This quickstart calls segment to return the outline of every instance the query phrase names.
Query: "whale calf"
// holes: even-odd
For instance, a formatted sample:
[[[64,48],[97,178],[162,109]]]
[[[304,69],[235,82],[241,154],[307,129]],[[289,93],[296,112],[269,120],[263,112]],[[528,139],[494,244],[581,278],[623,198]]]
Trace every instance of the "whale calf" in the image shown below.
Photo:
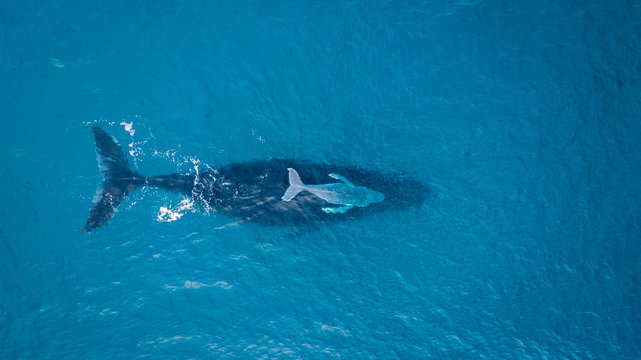
[[[148,176],[141,175],[131,168],[121,147],[116,140],[99,126],[90,126],[90,130],[93,134],[100,173],[103,179],[85,225],[80,230],[84,232],[91,232],[106,224],[129,193],[142,186],[150,186],[177,193],[190,198],[194,203],[210,212],[219,213],[242,222],[253,222],[264,225],[305,225],[353,219],[369,214],[393,208],[402,208],[423,202],[429,194],[429,189],[421,183],[403,174],[380,172],[352,166],[335,165],[291,159],[274,159],[228,164],[212,170],[188,173]]]
[[[336,183],[313,185],[305,185],[301,180],[299,175],[296,170],[292,168],[288,168],[289,176],[289,186],[282,198],[283,201],[291,201],[300,191],[307,191],[313,194],[331,204],[343,205],[339,207],[323,207],[322,210],[327,213],[344,213],[355,206],[362,207],[366,207],[373,203],[384,201],[384,195],[378,192],[363,186],[355,186],[351,182],[341,175],[332,173],[327,176],[342,182]]]

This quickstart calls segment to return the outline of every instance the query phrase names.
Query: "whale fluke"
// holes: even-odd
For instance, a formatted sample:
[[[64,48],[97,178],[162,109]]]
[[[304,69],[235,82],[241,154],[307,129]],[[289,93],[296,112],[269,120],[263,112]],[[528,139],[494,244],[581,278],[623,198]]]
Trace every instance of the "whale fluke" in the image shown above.
[[[286,191],[282,198],[283,201],[289,201],[295,197],[300,191],[304,190],[304,185],[295,169],[291,168],[288,168],[289,176],[289,186]]]
[[[113,138],[101,128],[97,126],[92,126],[89,130],[93,132],[96,150],[97,159],[99,167],[103,180],[93,204],[86,225],[80,230],[86,232],[91,231],[105,224],[112,216],[115,210],[126,195],[140,185],[144,184],[145,179],[130,169],[128,163],[121,147],[114,138]]]

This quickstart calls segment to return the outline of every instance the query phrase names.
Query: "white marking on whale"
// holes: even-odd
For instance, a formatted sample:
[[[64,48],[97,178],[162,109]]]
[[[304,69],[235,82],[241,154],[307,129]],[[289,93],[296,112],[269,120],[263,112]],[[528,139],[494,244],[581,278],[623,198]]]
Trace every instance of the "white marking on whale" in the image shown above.
[[[327,213],[344,213],[355,206],[360,207],[366,207],[373,203],[381,202],[385,199],[383,194],[368,188],[354,185],[344,177],[338,174],[332,173],[329,176],[342,182],[336,183],[309,185],[303,183],[295,169],[288,167],[289,177],[289,186],[281,200],[286,201],[291,201],[300,191],[307,191],[324,200],[329,203],[343,206],[337,207],[323,207],[322,210]]]

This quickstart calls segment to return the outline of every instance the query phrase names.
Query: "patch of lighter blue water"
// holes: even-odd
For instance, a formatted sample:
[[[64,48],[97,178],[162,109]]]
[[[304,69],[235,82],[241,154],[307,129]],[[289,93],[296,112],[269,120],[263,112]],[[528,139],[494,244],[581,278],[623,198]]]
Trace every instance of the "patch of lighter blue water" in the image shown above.
[[[0,5],[0,151],[1,155],[0,203],[0,358],[229,358],[538,359],[641,358],[640,233],[641,115],[641,9],[639,3],[594,1],[588,3],[400,2],[358,1],[328,4],[241,1],[232,3],[159,1],[152,4],[3,1]],[[406,173],[429,185],[430,197],[422,206],[373,214],[358,220],[323,225],[316,229],[260,226],[210,212],[177,195],[146,188],[132,192],[106,227],[91,235],[79,233],[101,179],[87,124],[100,124],[116,137],[140,174],[193,172],[241,161],[287,157]]]

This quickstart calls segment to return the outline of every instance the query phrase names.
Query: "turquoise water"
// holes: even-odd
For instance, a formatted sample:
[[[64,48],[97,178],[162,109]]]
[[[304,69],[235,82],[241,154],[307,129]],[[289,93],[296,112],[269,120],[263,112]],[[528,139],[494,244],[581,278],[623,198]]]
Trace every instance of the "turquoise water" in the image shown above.
[[[0,3],[0,149],[2,156],[0,223],[0,359],[196,358],[361,359],[641,359],[641,146],[641,3],[632,1],[530,2],[469,1],[233,2],[159,1],[142,5],[125,2],[4,1]],[[145,174],[193,172],[243,161],[291,158],[406,174],[425,184],[431,193],[421,204],[312,228],[241,223],[222,214],[206,212],[179,195],[145,187],[130,194],[108,225],[91,234],[81,233],[100,179],[89,125],[101,125],[123,145],[135,170]]]

